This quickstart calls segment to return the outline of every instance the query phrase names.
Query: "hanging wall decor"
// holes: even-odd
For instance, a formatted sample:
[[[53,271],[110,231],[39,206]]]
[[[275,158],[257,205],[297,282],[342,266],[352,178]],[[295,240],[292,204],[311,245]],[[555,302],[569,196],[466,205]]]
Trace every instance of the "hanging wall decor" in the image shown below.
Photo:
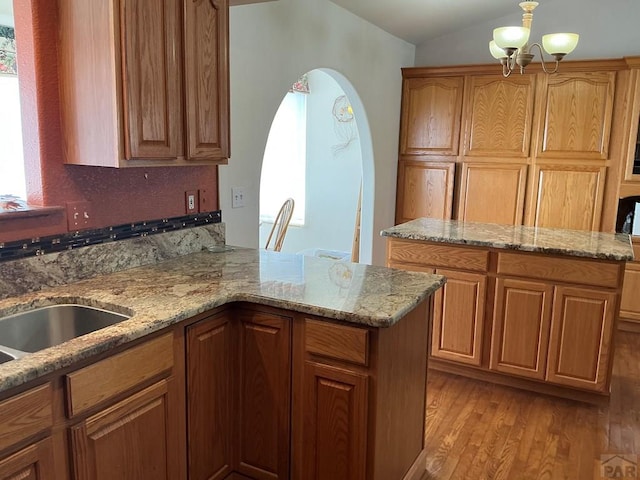
[[[332,111],[334,119],[334,129],[336,136],[340,143],[332,146],[334,156],[343,151],[357,138],[358,134],[354,118],[353,110],[345,94],[335,99]]]
[[[4,74],[17,75],[16,46],[14,28],[7,26],[0,26],[0,74]]]

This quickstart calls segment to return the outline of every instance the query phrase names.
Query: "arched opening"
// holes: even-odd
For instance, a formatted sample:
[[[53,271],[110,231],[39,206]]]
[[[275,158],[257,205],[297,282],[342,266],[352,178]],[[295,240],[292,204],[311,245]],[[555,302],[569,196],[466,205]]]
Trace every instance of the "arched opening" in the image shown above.
[[[296,207],[281,250],[285,252],[320,256],[371,263],[373,203],[373,159],[370,133],[362,102],[350,82],[338,72],[328,69],[315,69],[305,74],[285,96],[273,120],[263,159],[260,186],[260,213],[259,246],[264,247],[278,209],[287,197],[295,198]]]

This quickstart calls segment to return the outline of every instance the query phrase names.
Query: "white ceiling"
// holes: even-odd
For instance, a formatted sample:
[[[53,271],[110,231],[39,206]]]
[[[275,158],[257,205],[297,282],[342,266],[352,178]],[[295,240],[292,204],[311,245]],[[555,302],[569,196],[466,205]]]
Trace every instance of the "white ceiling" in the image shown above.
[[[367,20],[388,32],[413,44],[419,45],[427,40],[482,22],[512,14],[518,14],[523,12],[518,5],[519,0],[331,0],[336,4]],[[541,0],[539,8],[555,0]]]

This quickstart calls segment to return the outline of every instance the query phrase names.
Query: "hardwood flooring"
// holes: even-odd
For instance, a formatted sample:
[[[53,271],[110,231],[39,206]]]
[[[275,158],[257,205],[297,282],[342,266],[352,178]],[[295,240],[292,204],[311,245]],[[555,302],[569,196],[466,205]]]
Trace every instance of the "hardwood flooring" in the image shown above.
[[[588,480],[606,478],[601,476],[601,455],[615,454],[626,455],[633,461],[640,461],[640,333],[618,332],[610,401],[607,406],[601,407],[500,386],[429,370],[427,393],[426,443],[427,447],[427,473],[422,480],[459,479],[479,480],[484,479],[527,480],[531,479],[568,480]],[[612,478],[640,478],[640,467],[637,476]],[[610,465],[621,460],[613,459]]]

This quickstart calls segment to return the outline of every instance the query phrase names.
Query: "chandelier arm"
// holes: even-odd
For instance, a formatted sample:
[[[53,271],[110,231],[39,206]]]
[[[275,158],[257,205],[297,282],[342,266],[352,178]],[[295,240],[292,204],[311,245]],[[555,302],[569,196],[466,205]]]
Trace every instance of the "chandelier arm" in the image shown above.
[[[544,59],[544,52],[540,44],[536,43],[534,43],[529,46],[529,51],[532,51],[531,50],[534,46],[538,48],[540,54],[541,64],[544,72],[548,74],[552,74],[557,73],[559,66],[559,61],[555,59],[555,67],[553,71],[549,71],[546,67],[546,65]]]

